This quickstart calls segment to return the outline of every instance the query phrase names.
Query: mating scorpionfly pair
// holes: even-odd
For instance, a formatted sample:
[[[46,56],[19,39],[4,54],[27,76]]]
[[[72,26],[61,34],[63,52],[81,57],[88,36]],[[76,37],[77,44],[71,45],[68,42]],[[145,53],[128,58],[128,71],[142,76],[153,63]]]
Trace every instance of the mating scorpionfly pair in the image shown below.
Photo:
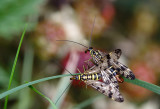
[[[79,74],[81,75],[76,75],[69,79],[74,80],[79,80],[83,81],[88,85],[92,87],[103,94],[114,100],[118,102],[123,102],[124,100],[119,90],[119,87],[118,82],[122,83],[123,82],[123,78],[120,76],[124,76],[126,78],[133,80],[135,79],[135,77],[132,71],[126,66],[119,62],[118,61],[122,53],[121,49],[117,49],[112,52],[108,53],[102,52],[99,50],[95,50],[91,47],[88,47],[77,42],[72,41],[68,40],[56,40],[59,41],[66,41],[75,43],[83,46],[87,48],[87,49],[85,52],[86,54],[88,50],[90,54],[92,58],[93,59],[87,60],[93,62],[94,64],[95,65],[88,69],[85,69],[84,67],[84,73]],[[93,29],[92,27],[92,31],[91,34],[92,36]],[[90,44],[91,42],[91,35],[90,37]],[[99,80],[102,79],[102,82],[97,80]],[[95,20],[94,21],[95,23]]]
[[[88,69],[84,69],[84,73],[79,74],[81,75],[76,75],[71,78],[71,80],[79,80],[83,81],[88,85],[92,87],[100,92],[105,95],[114,100],[118,102],[123,102],[124,100],[121,94],[120,94],[118,82],[122,83],[123,82],[123,78],[120,77],[123,76],[134,81],[135,77],[131,70],[127,67],[118,61],[122,53],[123,52],[119,49],[114,50],[114,51],[107,54],[107,53],[102,52],[99,50],[95,50],[91,47],[89,47],[85,52],[89,51],[92,58],[91,60],[92,60],[95,65]],[[97,81],[101,79],[103,80],[103,82]],[[66,40],[59,40],[62,41],[68,41]],[[74,43],[78,43],[79,44],[78,42],[74,42]],[[68,42],[72,42],[74,41],[70,41]]]

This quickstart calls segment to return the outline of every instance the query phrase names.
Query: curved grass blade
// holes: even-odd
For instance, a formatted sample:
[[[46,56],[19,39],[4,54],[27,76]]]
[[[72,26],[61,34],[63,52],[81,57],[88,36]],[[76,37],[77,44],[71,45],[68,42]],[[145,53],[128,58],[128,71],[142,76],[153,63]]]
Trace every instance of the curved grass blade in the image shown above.
[[[34,84],[49,80],[58,78],[62,77],[71,76],[70,74],[63,74],[65,75],[60,75],[49,77],[44,78],[30,82],[19,86],[5,92],[1,94],[0,95],[0,99],[4,98],[4,97],[9,95],[24,88]],[[144,81],[136,79],[134,80],[129,80],[125,78],[124,79],[125,81],[131,83],[145,88],[154,92],[158,94],[160,94],[160,87],[152,84],[150,83],[148,83]],[[79,75],[77,74],[72,74],[75,75]]]
[[[17,51],[16,56],[14,60],[14,64],[13,64],[11,73],[8,86],[8,91],[10,89],[12,81],[14,74],[15,69],[18,58],[18,57],[20,50],[23,40],[26,30],[27,26],[27,24],[26,24],[23,32],[21,37],[19,45]],[[7,109],[8,96],[6,96],[5,100],[4,109]]]
[[[23,84],[21,85],[11,89],[5,92],[0,94],[0,99],[1,99],[9,95],[22,89],[31,85],[35,84],[49,80],[58,78],[63,77],[71,76],[71,74],[65,74],[64,75],[60,75],[48,77],[37,80]],[[79,75],[79,73],[75,73],[77,74],[72,74],[73,75]]]
[[[51,105],[53,109],[57,109],[56,106],[52,101],[52,100],[40,92],[35,88],[31,85],[27,87],[29,87],[30,88],[38,94],[43,97],[50,102]]]
[[[124,81],[137,85],[147,89],[160,95],[160,87],[156,85],[143,81],[138,79],[132,80],[131,80],[124,78]]]

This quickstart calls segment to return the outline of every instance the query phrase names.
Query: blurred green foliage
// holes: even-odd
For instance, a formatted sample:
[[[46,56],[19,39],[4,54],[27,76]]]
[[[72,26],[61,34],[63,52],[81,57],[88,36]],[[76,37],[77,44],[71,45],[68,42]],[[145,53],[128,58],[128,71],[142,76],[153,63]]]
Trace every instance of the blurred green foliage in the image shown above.
[[[39,6],[41,2],[42,4],[42,0],[0,0],[0,37],[5,37],[3,38],[9,39],[18,33],[22,31],[23,31],[24,25],[28,20],[33,19],[31,16],[31,14],[34,18],[38,10],[38,4]],[[31,26],[33,26],[35,22],[30,25]],[[33,15],[34,13],[34,17]]]
[[[2,101],[0,104],[0,109],[3,107],[4,102],[3,98],[9,95],[8,109],[43,109],[49,107],[45,99],[41,98],[29,90],[28,86],[39,83],[37,89],[46,96],[56,101],[56,97],[61,99],[57,102],[63,102],[63,105],[58,106],[62,109],[74,107],[75,108],[95,108],[97,102],[100,103],[99,99],[106,96],[100,96],[92,97],[99,93],[86,88],[77,84],[71,84],[75,87],[71,87],[69,93],[65,92],[68,83],[63,84],[63,88],[57,89],[62,86],[59,83],[63,80],[55,78],[58,78],[69,76],[71,74],[63,75],[56,75],[61,74],[62,66],[57,65],[56,62],[63,63],[68,63],[68,53],[72,53],[70,49],[64,50],[63,46],[69,46],[65,43],[55,43],[54,39],[70,39],[68,40],[78,39],[77,42],[82,43],[84,39],[77,35],[74,36],[70,35],[67,36],[68,33],[74,33],[76,28],[67,28],[67,32],[65,31],[66,25],[70,23],[69,27],[73,24],[78,25],[76,21],[80,21],[78,27],[81,29],[86,41],[89,41],[89,38],[92,24],[92,20],[96,13],[96,21],[92,38],[92,46],[98,49],[106,51],[111,51],[115,48],[121,48],[123,52],[122,60],[133,70],[139,80],[132,81],[124,80],[131,83],[129,86],[122,84],[121,91],[127,96],[126,101],[121,107],[128,108],[128,103],[134,107],[137,107],[136,102],[144,103],[141,105],[146,105],[147,101],[155,102],[159,107],[158,101],[159,103],[160,99],[156,100],[156,98],[149,93],[143,91],[135,86],[130,86],[133,84],[139,85],[159,94],[160,92],[160,87],[144,82],[145,81],[156,84],[155,80],[159,81],[159,67],[160,63],[159,58],[160,51],[159,46],[160,39],[159,34],[160,34],[159,27],[160,29],[159,20],[159,1],[143,0],[124,0],[112,1],[112,2],[104,0],[99,1],[97,0],[49,0],[42,2],[45,0],[0,0],[0,79],[0,97]],[[7,91],[7,87],[11,69],[16,52],[19,40],[16,36],[20,36],[26,23],[29,24],[27,30],[27,37],[24,41],[18,59],[12,83],[11,90]],[[103,100],[109,107],[114,108],[111,103],[115,101],[110,100],[107,102]],[[141,96],[138,95],[139,99],[135,96],[138,92],[142,92]],[[73,16],[69,13],[72,11],[75,12]],[[28,83],[24,84],[24,81],[31,81]],[[139,69],[143,69],[143,71],[139,73]],[[42,56],[50,57],[45,59]],[[156,104],[150,103],[153,107]],[[54,56],[49,55],[54,52]],[[147,69],[152,69],[155,71],[150,71]],[[77,46],[77,50],[81,50]],[[138,65],[138,67],[134,67],[134,65]],[[65,81],[69,81],[66,77]],[[63,90],[66,94],[62,94]],[[133,99],[134,95],[137,99]],[[62,52],[58,52],[59,49]],[[83,62],[81,58],[80,62]],[[138,78],[137,76],[141,77],[143,78]],[[160,97],[156,95],[158,99]],[[63,17],[60,15],[64,14]],[[57,80],[50,80],[55,79]]]
[[[1,74],[0,79],[0,90],[1,88],[0,93],[1,93],[5,91],[6,91],[7,87],[6,82],[7,84],[9,79],[9,75],[0,65],[0,76]],[[17,83],[13,78],[13,82],[12,83],[14,87],[15,85],[16,87]]]

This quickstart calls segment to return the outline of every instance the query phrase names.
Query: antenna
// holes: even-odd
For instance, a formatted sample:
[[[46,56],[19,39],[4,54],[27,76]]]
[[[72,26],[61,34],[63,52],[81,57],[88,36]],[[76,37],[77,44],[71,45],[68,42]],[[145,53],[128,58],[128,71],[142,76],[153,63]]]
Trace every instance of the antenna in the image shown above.
[[[94,19],[93,24],[91,31],[89,44],[89,47],[86,46],[80,43],[74,41],[68,40],[55,40],[58,41],[66,41],[78,44],[88,49],[89,48],[91,47],[91,41],[92,37],[91,39],[93,31],[95,23],[96,17],[95,15]]]
[[[65,68],[63,69],[65,70],[73,76],[75,76]]]
[[[56,105],[57,103],[62,96],[69,87],[70,86],[72,82],[71,81],[62,93],[61,96],[59,96],[55,103]]]
[[[59,100],[63,95],[69,87],[70,86],[72,82],[70,82],[62,93],[55,102],[56,105]],[[66,71],[73,76],[74,76],[72,73],[65,68],[60,65],[60,67],[64,68],[65,72]]]
[[[66,41],[78,44],[86,48],[88,48],[88,47],[80,43],[74,41],[68,40],[55,40],[58,41]]]
[[[89,47],[91,47],[91,39],[94,27],[95,23],[96,16],[95,15],[93,25],[91,31],[90,38]]]
[[[59,63],[57,62],[59,61],[54,61],[58,66],[66,71],[73,76],[75,76],[63,66]]]

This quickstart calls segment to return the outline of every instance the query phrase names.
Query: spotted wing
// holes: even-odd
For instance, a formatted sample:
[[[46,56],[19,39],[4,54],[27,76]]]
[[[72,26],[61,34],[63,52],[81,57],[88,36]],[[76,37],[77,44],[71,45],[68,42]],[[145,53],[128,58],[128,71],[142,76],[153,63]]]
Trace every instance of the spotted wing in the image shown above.
[[[113,61],[113,65],[116,67],[118,72],[123,76],[129,79],[134,80],[135,79],[135,75],[133,73],[128,67],[117,61]]]
[[[120,58],[122,52],[121,49],[116,49],[115,51],[108,54],[108,57],[110,58],[107,58],[110,63],[107,64],[113,65],[120,74],[125,77],[129,79],[134,80],[135,78],[135,77],[132,71],[126,66],[119,62],[118,61],[119,57]]]
[[[105,84],[111,84],[112,86],[113,87],[119,89],[119,87],[118,82],[116,78],[113,74],[114,73],[109,70],[109,66],[113,65],[110,63],[112,63],[111,60],[113,59],[107,59],[104,57],[105,58],[101,58],[103,59],[103,63],[101,63],[97,66],[94,66],[88,70],[88,73],[92,73],[90,72],[99,73],[99,71],[102,75],[102,79]],[[95,72],[93,71],[97,71]]]
[[[116,101],[119,102],[123,102],[124,100],[122,96],[119,91],[120,90],[112,86],[112,84],[106,84],[102,82],[94,80],[88,80],[84,82],[86,83],[86,84],[92,87],[103,94],[109,97],[110,98],[111,98]]]
[[[99,50],[96,50],[96,51],[100,56],[101,54],[102,59],[107,53],[103,52]]]
[[[119,89],[118,81],[117,80],[113,74],[109,69],[104,69],[106,70],[101,70],[102,78],[103,82],[106,84],[111,84],[109,85],[116,89]]]
[[[109,53],[109,54],[106,55],[109,60],[110,58],[113,59],[118,60],[120,57],[122,53],[121,49],[115,49],[114,51]]]
[[[100,50],[95,51],[97,52],[97,55],[101,55],[102,58],[108,55],[110,55],[110,58],[117,59],[117,60],[119,59],[122,53],[122,50],[121,49],[115,49],[115,50],[109,53],[102,52]],[[99,57],[99,56],[98,57]]]

